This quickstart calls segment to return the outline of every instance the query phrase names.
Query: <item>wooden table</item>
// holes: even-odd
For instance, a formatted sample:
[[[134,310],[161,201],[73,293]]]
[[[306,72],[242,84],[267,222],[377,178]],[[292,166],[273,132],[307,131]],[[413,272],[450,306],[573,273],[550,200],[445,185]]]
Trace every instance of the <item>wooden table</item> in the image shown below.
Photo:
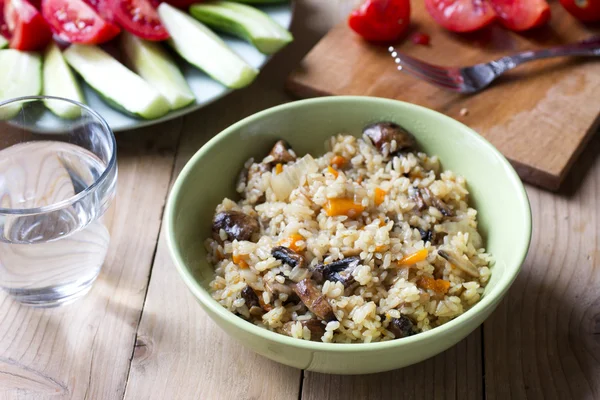
[[[62,308],[43,310],[21,307],[3,294],[0,298],[0,399],[295,399],[483,399],[600,399],[600,148],[600,137],[596,135],[576,166],[561,194],[552,194],[528,186],[534,219],[534,234],[530,253],[519,277],[506,298],[485,324],[456,346],[434,358],[405,369],[365,376],[334,376],[296,370],[255,355],[230,339],[204,314],[179,277],[167,252],[161,222],[168,189],[187,160],[213,135],[234,122],[257,111],[290,100],[281,90],[286,76],[315,42],[335,23],[344,18],[357,1],[351,0],[299,0],[293,28],[297,41],[275,57],[252,87],[238,92],[190,116],[147,129],[119,134],[119,186],[115,212],[112,217],[112,244],[106,264],[91,292],[82,300]]]

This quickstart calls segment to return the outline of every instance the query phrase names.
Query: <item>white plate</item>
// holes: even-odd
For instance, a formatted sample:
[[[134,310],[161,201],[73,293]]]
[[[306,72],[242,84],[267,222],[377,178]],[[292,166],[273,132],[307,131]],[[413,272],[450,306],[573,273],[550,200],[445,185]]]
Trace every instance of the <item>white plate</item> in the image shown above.
[[[158,119],[146,120],[132,117],[110,107],[88,86],[83,83],[83,89],[88,105],[106,119],[110,127],[116,132],[147,126],[175,118],[197,110],[232,91],[209,77],[201,71],[182,60],[178,59],[179,64],[190,87],[196,98],[196,102],[189,106],[173,111]],[[217,32],[231,48],[252,66],[259,69],[268,61],[269,57],[261,53],[252,45],[240,39],[235,38]],[[267,13],[282,26],[289,29],[291,23],[293,6],[290,2],[276,5],[261,6],[253,5]]]

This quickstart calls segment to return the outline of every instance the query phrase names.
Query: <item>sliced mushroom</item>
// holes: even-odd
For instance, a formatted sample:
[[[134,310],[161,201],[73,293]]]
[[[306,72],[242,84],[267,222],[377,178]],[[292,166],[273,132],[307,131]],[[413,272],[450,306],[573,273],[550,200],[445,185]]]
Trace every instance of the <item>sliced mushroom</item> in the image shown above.
[[[434,240],[434,232],[431,230],[426,230],[419,228],[417,228],[420,234],[421,238],[424,242],[429,242],[433,244]]]
[[[431,201],[431,205],[439,210],[443,215],[448,217],[453,215],[452,210],[440,199],[437,196],[433,195],[429,188],[423,188],[422,190],[427,196],[430,200]]]
[[[448,250],[443,250],[438,250],[438,254],[453,265],[469,275],[475,277],[479,277],[479,272],[476,266],[467,258],[460,256],[453,252]]]
[[[360,258],[356,256],[352,256],[327,264],[319,264],[314,267],[312,271],[312,278],[318,283],[322,283],[326,280],[337,282],[341,282],[345,288],[349,287],[354,281],[354,278],[351,273],[357,268],[360,263]]]
[[[270,162],[273,164],[281,163],[283,164],[295,161],[297,158],[290,146],[287,142],[283,140],[278,140],[268,155],[274,159]]]
[[[220,235],[220,230],[223,229],[227,235],[229,240],[250,240],[253,234],[259,232],[260,228],[257,220],[254,218],[242,212],[236,211],[227,211],[218,213],[214,217],[212,226],[213,236],[216,240],[221,240]]]
[[[322,336],[325,334],[325,327],[321,321],[317,319],[306,320],[300,321],[302,327],[307,327],[311,333],[310,341],[321,341]],[[292,328],[298,321],[291,321],[284,324],[282,328],[282,332],[289,336],[292,336]]]
[[[407,337],[415,334],[413,323],[408,317],[403,315],[398,318],[392,318],[387,328],[391,333],[393,333],[396,339]]]
[[[381,122],[369,125],[364,128],[363,133],[365,135],[369,138],[375,147],[385,156],[393,154],[402,150],[409,149],[415,146],[416,142],[414,136],[400,126],[392,122]]]
[[[440,199],[433,194],[429,188],[425,188],[409,187],[408,191],[410,199],[415,202],[417,210],[422,211],[428,207],[432,206],[439,210],[444,216],[452,216],[453,214],[452,210]]]
[[[246,286],[241,292],[242,299],[243,297],[251,315],[258,316],[264,314],[264,310],[261,308],[259,300],[257,295],[253,289],[249,286]]]
[[[313,281],[309,279],[304,279],[293,286],[293,289],[300,299],[307,307],[309,310],[319,318],[326,321],[332,321],[336,320],[335,316],[332,309],[325,296],[322,295],[320,290],[316,288]]]
[[[283,246],[278,246],[273,248],[271,252],[272,256],[283,263],[290,265],[292,267],[298,267],[302,268],[306,263],[304,257],[291,249],[287,247]]]

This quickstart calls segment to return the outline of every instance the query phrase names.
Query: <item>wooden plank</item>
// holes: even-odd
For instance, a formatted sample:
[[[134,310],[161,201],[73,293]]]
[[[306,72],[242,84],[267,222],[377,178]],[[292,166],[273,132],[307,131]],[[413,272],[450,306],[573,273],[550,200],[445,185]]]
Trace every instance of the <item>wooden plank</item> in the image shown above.
[[[595,130],[600,108],[596,93],[600,92],[600,64],[591,60],[587,62],[565,58],[553,59],[527,64],[511,72],[495,85],[483,92],[473,96],[460,95],[440,89],[396,70],[385,46],[374,46],[362,40],[348,28],[343,20],[306,57],[289,79],[288,88],[299,97],[330,95],[364,95],[393,98],[427,106],[462,121],[484,135],[513,163],[524,180],[546,188],[557,189],[572,164]],[[416,45],[407,40],[398,45],[399,49],[420,59],[442,65],[459,66],[485,62],[523,49],[534,49],[562,43],[573,42],[600,32],[598,28],[586,28],[563,10],[558,2],[551,3],[553,16],[550,26],[524,35],[518,35],[496,26],[475,34],[459,36],[446,31],[433,22],[420,1],[413,5],[413,29],[430,34],[433,40],[430,47]],[[460,114],[463,109],[468,110],[468,115]]]
[[[409,367],[385,373],[354,376],[331,375],[309,372],[305,373],[302,395],[302,400],[341,399],[355,399],[377,400],[384,399],[413,400],[426,399],[479,400],[483,398],[482,386],[483,378],[481,366],[481,332],[479,328],[464,340],[445,352],[433,358]]]
[[[282,399],[297,399],[300,385],[301,371],[273,362],[246,349],[232,339],[211,321],[185,286],[170,259],[163,232],[160,239],[143,315],[141,320],[127,388],[125,399]],[[280,102],[286,98],[277,88],[272,89],[255,84],[248,90],[231,95],[226,101],[216,103],[185,118],[184,132],[177,159],[176,169],[178,173],[190,157],[214,134],[241,117]]]
[[[70,305],[54,309],[34,309],[18,305],[2,292],[0,296],[0,399],[108,399],[121,398],[124,392],[134,341],[148,282],[148,277],[158,235],[161,215],[170,178],[180,126],[180,120],[149,129],[120,134],[118,140],[119,179],[117,200],[109,218],[112,234],[111,243],[105,264],[91,291],[82,299]]]
[[[558,197],[529,187],[528,191],[534,215],[533,239],[529,255],[521,273],[506,298],[484,326],[486,393],[489,400],[514,398],[557,399],[600,399],[600,306],[600,249],[600,207],[600,135],[596,136],[569,178],[569,191]]]

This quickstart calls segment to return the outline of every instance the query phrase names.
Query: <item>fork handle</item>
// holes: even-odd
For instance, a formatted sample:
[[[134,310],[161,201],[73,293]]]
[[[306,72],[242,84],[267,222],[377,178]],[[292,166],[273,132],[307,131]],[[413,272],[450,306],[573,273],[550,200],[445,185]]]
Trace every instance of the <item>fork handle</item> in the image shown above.
[[[526,51],[508,56],[502,58],[493,62],[495,68],[498,68],[504,71],[515,67],[529,61],[554,57],[565,56],[600,56],[600,37],[594,37],[583,41],[571,44],[552,47],[545,49],[530,51]]]

